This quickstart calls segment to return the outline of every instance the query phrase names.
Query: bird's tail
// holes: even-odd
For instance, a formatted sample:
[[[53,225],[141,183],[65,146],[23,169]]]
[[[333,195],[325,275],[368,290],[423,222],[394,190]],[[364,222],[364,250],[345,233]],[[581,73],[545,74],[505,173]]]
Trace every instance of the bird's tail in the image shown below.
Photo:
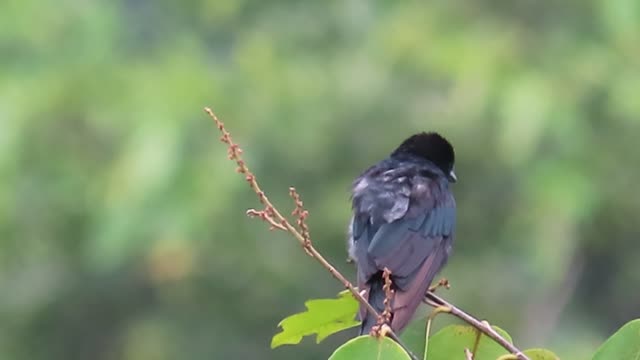
[[[383,288],[384,282],[382,277],[382,273],[378,273],[372,277],[372,278],[368,283],[368,301],[378,313],[382,313],[384,310],[385,293]],[[371,314],[365,309],[363,309],[361,304],[360,318],[362,322],[359,335],[369,334],[373,326],[375,326],[378,320],[375,316]]]
[[[396,332],[400,332],[406,327],[422,300],[431,282],[437,273],[443,266],[447,258],[443,256],[444,252],[444,248],[438,248],[431,253],[413,276],[412,281],[400,292],[398,288],[394,295],[391,308],[392,310],[390,327]],[[384,282],[381,272],[377,272],[364,287],[368,292],[368,301],[375,308],[378,313],[382,313],[384,309],[385,292],[383,288]],[[369,314],[361,305],[360,314],[362,321],[360,335],[370,333],[372,327],[377,323],[376,316]],[[393,279],[397,281],[402,279]]]

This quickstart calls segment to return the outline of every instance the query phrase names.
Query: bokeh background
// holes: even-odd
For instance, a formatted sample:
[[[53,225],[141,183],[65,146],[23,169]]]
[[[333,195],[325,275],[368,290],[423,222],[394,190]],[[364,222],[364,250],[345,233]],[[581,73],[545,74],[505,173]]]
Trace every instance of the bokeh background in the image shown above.
[[[0,359],[324,359],[352,333],[336,336],[317,346],[310,338],[299,347],[268,348],[280,319],[302,309],[306,298],[333,296],[341,287],[301,251],[294,240],[244,216],[245,210],[258,204],[218,141],[219,134],[201,108],[212,105],[244,148],[247,160],[272,198],[287,213],[292,206],[287,194],[289,184],[298,187],[311,213],[309,221],[316,246],[341,269],[353,277],[344,246],[351,180],[410,134],[424,130],[439,130],[455,144],[457,155],[459,226],[454,258],[443,273],[454,285],[444,296],[461,307],[508,329],[520,346],[547,346],[565,359],[587,359],[601,341],[628,320],[640,316],[640,227],[639,162],[640,108],[640,4],[637,0],[505,1],[500,0],[407,2],[349,0],[315,1],[205,0],[183,1],[66,1],[4,0],[0,5]]]

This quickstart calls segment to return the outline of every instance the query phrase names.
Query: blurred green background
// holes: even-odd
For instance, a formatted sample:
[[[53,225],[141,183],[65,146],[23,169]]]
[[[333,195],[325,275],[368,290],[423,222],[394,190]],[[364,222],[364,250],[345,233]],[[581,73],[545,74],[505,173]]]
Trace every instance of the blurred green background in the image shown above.
[[[444,295],[454,303],[509,330],[519,346],[547,346],[565,359],[587,359],[600,342],[626,321],[640,316],[640,221],[638,137],[640,133],[640,1],[632,0],[505,1],[501,0],[406,2],[350,0],[315,1],[205,0],[183,1],[67,1],[4,0],[0,5],[0,359],[323,359],[353,332],[316,344],[308,338],[301,347],[268,348],[280,319],[302,309],[306,298],[333,296],[341,287],[288,237],[244,216],[244,211],[258,204],[218,141],[219,134],[201,108],[212,105],[244,148],[247,160],[276,204],[289,212],[288,185],[296,185],[309,208],[311,233],[317,247],[352,278],[354,272],[346,262],[345,233],[350,211],[349,185],[359,172],[387,155],[404,137],[421,130],[438,130],[456,145],[458,182],[454,187],[460,215],[454,256],[443,274],[454,284]]]

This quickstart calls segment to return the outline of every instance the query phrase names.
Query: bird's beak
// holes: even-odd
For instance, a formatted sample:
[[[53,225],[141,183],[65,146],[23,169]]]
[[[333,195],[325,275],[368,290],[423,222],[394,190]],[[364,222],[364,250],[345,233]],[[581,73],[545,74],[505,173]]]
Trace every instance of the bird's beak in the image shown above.
[[[457,181],[457,177],[454,171],[455,170],[451,170],[448,175],[448,176],[450,182],[455,183]]]

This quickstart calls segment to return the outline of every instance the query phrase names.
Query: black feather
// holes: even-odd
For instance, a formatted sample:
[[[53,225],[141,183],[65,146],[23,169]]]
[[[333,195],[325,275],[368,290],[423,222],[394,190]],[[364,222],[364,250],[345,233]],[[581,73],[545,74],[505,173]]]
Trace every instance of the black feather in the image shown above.
[[[428,133],[424,132],[412,136],[407,139],[393,152],[391,156],[402,159],[409,155],[423,158],[430,161],[446,174],[453,169],[453,165],[455,161],[455,153],[451,144],[443,137],[437,133],[431,132]]]
[[[378,312],[383,311],[382,270],[387,267],[392,273],[392,278],[396,294],[393,302],[391,327],[396,331],[401,331],[414,313],[430,283],[446,262],[451,249],[455,224],[455,202],[449,188],[450,179],[447,175],[453,168],[454,155],[452,146],[440,135],[433,133],[422,133],[413,136],[403,142],[389,157],[365,171],[353,184],[353,211],[351,248],[358,267],[358,287],[366,291],[369,301]],[[360,315],[362,322],[361,333],[367,333],[376,322],[361,306]]]

